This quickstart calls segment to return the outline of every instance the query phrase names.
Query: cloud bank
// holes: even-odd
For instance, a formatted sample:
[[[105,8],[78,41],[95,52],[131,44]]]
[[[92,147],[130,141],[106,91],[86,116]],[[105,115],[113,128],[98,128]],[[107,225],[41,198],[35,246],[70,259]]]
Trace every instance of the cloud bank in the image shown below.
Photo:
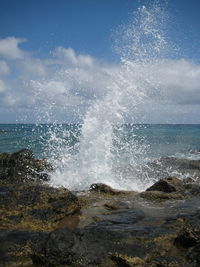
[[[119,64],[102,61],[89,55],[79,54],[72,48],[57,47],[51,52],[47,58],[42,58],[36,57],[20,48],[20,44],[26,41],[25,39],[10,37],[0,40],[0,122],[15,122],[16,119],[27,122],[35,122],[39,120],[43,122],[54,120],[64,122],[81,121],[88,107],[97,100],[102,99],[106,96],[113,81],[118,79],[122,66]],[[138,105],[137,110],[127,116],[128,120],[135,122],[164,123],[200,123],[200,65],[191,61],[183,59],[178,59],[170,60],[158,59],[154,62],[143,64],[134,63],[134,71],[126,77],[131,81],[137,78],[137,72],[141,80],[143,76],[148,78],[145,83],[140,82],[145,88],[145,92],[146,96],[143,102]]]

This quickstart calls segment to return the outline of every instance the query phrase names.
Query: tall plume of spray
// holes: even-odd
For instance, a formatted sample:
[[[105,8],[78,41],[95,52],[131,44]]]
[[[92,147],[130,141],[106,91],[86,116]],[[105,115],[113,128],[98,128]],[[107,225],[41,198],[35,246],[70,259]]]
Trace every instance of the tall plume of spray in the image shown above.
[[[120,138],[115,133],[114,129],[118,126],[118,132],[123,131],[123,127],[119,127],[124,124],[129,114],[134,115],[137,111],[138,106],[147,98],[159,88],[159,80],[155,73],[152,72],[152,67],[156,64],[157,60],[164,60],[168,46],[165,36],[164,26],[166,17],[165,13],[158,3],[154,3],[148,7],[142,6],[133,14],[128,25],[121,26],[118,30],[119,38],[115,46],[121,57],[121,62],[117,71],[113,73],[107,73],[110,77],[104,96],[91,104],[86,112],[81,130],[80,141],[77,145],[76,153],[71,153],[71,148],[63,146],[63,143],[51,132],[51,140],[57,138],[53,149],[59,157],[52,157],[52,162],[57,168],[55,172],[52,176],[51,183],[55,185],[62,185],[71,189],[80,190],[87,189],[92,183],[101,182],[112,186],[118,188],[138,190],[142,190],[151,183],[145,173],[142,174],[138,160],[143,160],[145,156],[146,146],[137,143],[136,141],[120,144]],[[130,177],[125,176],[121,170],[123,158],[126,157],[126,165],[131,165],[135,174]]]
[[[149,8],[142,6],[134,13],[129,25],[122,27],[119,31],[122,38],[118,44],[117,49],[121,54],[121,63],[120,70],[111,78],[112,82],[107,87],[107,94],[103,99],[95,102],[88,110],[85,117],[82,130],[82,137],[80,147],[81,165],[82,169],[83,185],[87,180],[87,185],[96,182],[102,182],[118,188],[125,188],[142,189],[141,172],[139,178],[135,177],[128,181],[118,173],[114,172],[118,164],[117,160],[123,160],[115,156],[121,151],[116,151],[113,146],[113,142],[116,138],[113,132],[113,127],[117,125],[123,125],[125,122],[125,116],[131,111],[134,116],[134,110],[142,103],[149,92],[147,90],[156,90],[159,80],[152,80],[151,73],[148,69],[159,58],[164,57],[166,51],[167,43],[163,29],[164,12],[158,4],[155,4]],[[145,156],[145,152],[146,146],[142,146],[138,147],[136,143],[129,143],[125,150],[126,153],[130,153],[129,157],[131,165],[135,167],[135,173],[138,173],[138,164],[136,158]]]

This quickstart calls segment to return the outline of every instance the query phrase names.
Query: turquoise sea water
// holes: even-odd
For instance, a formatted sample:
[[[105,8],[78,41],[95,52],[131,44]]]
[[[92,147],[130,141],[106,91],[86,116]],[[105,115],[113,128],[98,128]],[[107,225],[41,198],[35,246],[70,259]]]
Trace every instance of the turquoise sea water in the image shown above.
[[[51,185],[60,186],[64,186],[73,190],[79,190],[88,189],[92,183],[100,182],[105,183],[117,189],[129,189],[141,191],[150,186],[156,180],[155,174],[153,170],[149,171],[147,163],[159,158],[169,156],[194,159],[200,159],[200,125],[153,125],[147,124],[143,125],[127,124],[113,127],[111,143],[107,143],[107,135],[101,135],[101,131],[95,138],[88,137],[87,140],[82,132],[83,128],[81,124],[63,124],[65,125],[49,124],[36,125],[32,124],[0,124],[0,152],[14,152],[24,148],[31,149],[37,158],[47,158],[54,168],[50,181]],[[103,146],[104,142],[107,145]]]
[[[160,124],[152,125],[149,124],[141,125],[126,124],[122,126],[114,129],[115,136],[119,137],[117,142],[114,142],[114,147],[129,145],[131,147],[132,143],[137,143],[138,146],[143,145],[145,148],[149,159],[159,158],[163,156],[194,157],[198,157],[198,153],[189,153],[192,152],[198,152],[200,149],[200,125],[189,124],[187,125],[178,124],[174,125],[164,125]],[[49,125],[45,124],[41,125],[27,124],[0,124],[0,152],[13,152],[23,148],[28,148],[32,150],[37,157],[48,157],[52,152],[56,145],[62,146],[67,148],[72,147],[71,151],[75,151],[78,147],[77,145],[81,136],[81,125],[75,124],[53,125]]]

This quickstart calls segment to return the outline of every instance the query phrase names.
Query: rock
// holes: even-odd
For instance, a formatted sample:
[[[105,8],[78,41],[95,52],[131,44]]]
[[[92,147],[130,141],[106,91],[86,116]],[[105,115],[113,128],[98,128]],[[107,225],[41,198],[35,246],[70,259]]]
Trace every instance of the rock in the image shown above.
[[[113,231],[113,232],[95,225],[91,225],[83,229],[72,230],[66,229],[58,229],[49,234],[42,248],[36,249],[32,257],[33,263],[48,266],[63,266],[67,265],[78,266],[100,266],[98,265],[105,266],[109,258],[113,260],[113,262],[121,262],[113,256],[120,254],[126,256],[126,261],[130,261],[135,262],[142,262],[142,258],[150,252],[153,248],[151,244],[146,244],[144,247],[139,240],[132,240],[126,235],[125,239],[117,232]],[[106,266],[112,266],[111,264]]]
[[[56,225],[60,222],[59,221],[68,216],[80,211],[80,204],[76,196],[66,189],[62,188],[53,188],[43,185],[32,185],[22,184],[18,185],[14,184],[9,185],[0,188],[0,202],[1,206],[0,211],[0,227],[6,229],[29,229],[42,231],[55,229]]]
[[[187,254],[187,258],[192,265],[192,266],[196,267],[200,266],[200,244],[199,242],[196,246],[189,248]]]
[[[139,267],[145,266],[145,261],[142,259],[138,257],[129,257],[126,255],[118,254],[114,254],[109,257],[111,258],[113,262],[117,264],[117,266],[128,267],[138,266]]]
[[[133,206],[131,204],[126,202],[121,201],[117,201],[113,200],[115,201],[111,201],[104,204],[104,207],[109,210],[114,210],[125,209],[129,209]]]
[[[180,261],[177,259],[173,257],[169,256],[160,256],[156,257],[152,262],[152,265],[150,266],[170,267],[168,266],[173,267],[179,267],[184,265],[180,265]]]
[[[92,184],[89,189],[90,192],[95,192],[109,194],[114,195],[123,194],[127,191],[124,191],[116,190],[109,186],[102,183],[95,183],[97,184]]]
[[[172,174],[172,176],[174,172],[187,175],[187,177],[189,173],[190,177],[200,178],[200,160],[193,160],[181,158],[169,157],[164,157],[149,163],[145,166],[143,167],[143,171],[147,173],[148,173],[148,177],[158,180],[168,176]]]
[[[200,196],[200,185],[192,183],[193,184],[187,184],[185,185],[185,189],[189,192],[191,196]]]
[[[179,247],[188,248],[192,247],[200,243],[200,218],[199,213],[194,213],[196,214],[182,216],[182,218],[184,221],[183,227],[182,228],[175,239],[174,244]]]
[[[141,193],[140,192],[140,196],[145,199],[153,201],[158,201],[175,200],[180,200],[185,198],[181,195],[182,194],[171,192],[173,193],[167,193],[159,191],[146,191]]]
[[[141,193],[116,190],[104,184],[99,183],[91,185],[90,192],[82,192],[78,198],[75,194],[64,188],[53,188],[41,183],[44,179],[40,176],[41,172],[46,175],[51,170],[45,160],[36,160],[30,150],[25,150],[10,154],[0,154],[0,266],[80,266],[103,267],[129,266],[199,266],[200,222],[199,209],[199,185],[195,184],[193,180],[183,181],[175,177],[168,177],[157,182],[146,191]],[[194,171],[198,164],[190,166]]]
[[[170,206],[166,203],[161,206],[160,199],[158,205],[145,200],[145,202],[140,200],[137,195],[105,195],[97,194],[97,198],[92,198],[93,194],[85,194],[90,200],[88,206],[85,206],[78,220],[82,221],[87,220],[87,216],[95,217],[92,222],[87,224],[81,228],[61,229],[55,230],[49,234],[42,244],[38,246],[36,241],[35,248],[32,249],[32,255],[33,263],[42,266],[103,266],[107,267],[116,266],[192,266],[189,262],[193,258],[193,263],[198,260],[197,256],[199,237],[199,233],[195,229],[200,226],[198,214],[179,214],[174,217],[174,211],[173,206],[176,201],[170,202]],[[187,235],[183,236],[183,232],[185,225],[190,225],[191,238],[195,237],[193,241],[189,244],[194,246],[188,248],[197,248],[189,254],[183,244],[188,242]],[[142,193],[149,194],[158,194],[168,196],[174,196],[179,194],[175,192],[167,193],[159,191],[148,191]],[[128,208],[120,203],[120,199],[123,199],[123,203],[134,196],[134,206]],[[170,213],[172,217],[167,217],[168,209],[172,209]],[[113,203],[119,203],[116,209],[111,207],[115,206]],[[107,208],[106,203],[112,203],[110,208]],[[143,210],[139,209],[142,205],[147,205]],[[161,215],[162,208],[161,207],[166,207]],[[182,246],[177,244],[181,240]],[[145,209],[149,209],[148,213]]]
[[[14,183],[37,181],[48,181],[49,177],[48,172],[52,171],[52,169],[51,165],[47,163],[48,162],[44,159],[40,160],[34,158],[33,152],[27,149],[23,149],[19,151],[11,154],[7,153],[1,153],[0,156],[0,180],[8,182],[8,181]]]
[[[146,190],[147,191],[161,191],[167,193],[176,192],[182,190],[183,186],[183,182],[179,179],[175,177],[168,177],[164,179],[162,179],[160,180]]]
[[[132,210],[124,211],[122,210],[111,214],[105,215],[101,215],[99,218],[101,221],[109,223],[118,224],[133,224],[139,221],[140,220],[142,220],[145,216],[143,212],[139,210],[134,209],[130,209]]]
[[[30,257],[31,249],[31,245],[33,246],[34,243],[37,243],[39,245],[42,241],[46,239],[47,235],[46,233],[37,232],[31,231],[16,231],[4,230],[0,230],[0,266],[32,266],[32,261]]]

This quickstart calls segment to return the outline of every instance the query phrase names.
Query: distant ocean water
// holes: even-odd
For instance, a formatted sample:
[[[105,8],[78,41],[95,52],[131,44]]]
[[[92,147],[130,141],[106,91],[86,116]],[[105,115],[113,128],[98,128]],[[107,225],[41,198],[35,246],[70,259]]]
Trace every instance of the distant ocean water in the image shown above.
[[[148,158],[153,159],[168,156],[187,157],[194,158],[199,156],[196,152],[200,151],[200,124],[129,124],[125,124],[121,127],[114,128],[115,135],[120,139],[120,145],[136,143],[136,141],[138,146],[145,145],[146,153]],[[0,124],[0,152],[14,152],[23,148],[28,148],[32,150],[36,157],[48,157],[52,152],[56,145],[73,148],[79,141],[81,134],[81,130],[82,126],[78,124],[68,124],[58,125],[42,124],[38,125],[32,124]],[[53,134],[56,138],[52,138]]]
[[[143,190],[152,184],[155,179],[153,170],[153,176],[149,176],[149,172],[144,172],[143,167],[150,166],[147,163],[159,158],[168,156],[179,158],[200,159],[200,125],[179,125],[167,125],[159,124],[155,125],[149,124],[125,124],[112,128],[112,141],[107,143],[107,135],[98,135],[93,139],[88,136],[86,140],[83,131],[83,126],[80,124],[42,124],[38,125],[32,124],[0,124],[0,152],[14,152],[24,148],[31,149],[37,158],[47,158],[50,163],[54,166],[54,171],[51,176],[50,184],[57,186],[64,186],[70,189],[79,190],[87,189],[93,183],[100,182],[105,183],[115,188],[128,189],[139,191]]]

